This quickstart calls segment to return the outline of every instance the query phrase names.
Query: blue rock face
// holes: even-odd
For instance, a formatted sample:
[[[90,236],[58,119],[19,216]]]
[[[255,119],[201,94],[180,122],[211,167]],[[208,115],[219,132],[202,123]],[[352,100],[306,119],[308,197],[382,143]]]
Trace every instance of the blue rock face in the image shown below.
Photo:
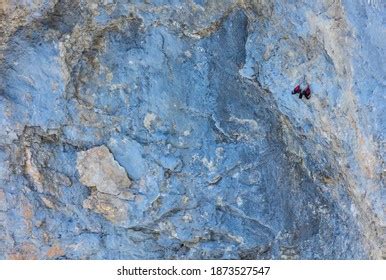
[[[377,3],[337,1],[332,4],[324,0],[287,3],[280,1],[155,1],[150,4],[124,1],[106,1],[102,4],[90,4],[86,1],[26,1],[22,6],[6,1],[0,20],[9,22],[1,42],[0,95],[0,259],[377,259],[385,257],[386,195],[383,183],[385,90],[385,33],[381,15],[385,8]],[[297,83],[311,85],[312,97],[308,100],[290,94]]]

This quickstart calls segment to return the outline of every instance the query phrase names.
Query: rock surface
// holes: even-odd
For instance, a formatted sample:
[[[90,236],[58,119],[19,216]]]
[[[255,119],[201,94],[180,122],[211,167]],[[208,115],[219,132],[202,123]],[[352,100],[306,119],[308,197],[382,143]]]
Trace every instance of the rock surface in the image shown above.
[[[77,168],[79,175],[79,179],[82,184],[91,187],[96,187],[97,191],[108,194],[117,196],[123,191],[130,187],[131,183],[123,167],[118,164],[114,159],[112,155],[106,146],[101,146],[99,147],[95,147],[86,151],[78,152],[77,155]]]
[[[31,0],[25,1],[7,0],[0,3],[0,256],[4,259],[375,259],[386,258],[385,118],[386,60],[386,7],[381,1],[343,0],[288,1],[270,0],[93,1],[75,0],[51,1]],[[290,94],[297,83],[311,84],[313,94],[309,101]]]

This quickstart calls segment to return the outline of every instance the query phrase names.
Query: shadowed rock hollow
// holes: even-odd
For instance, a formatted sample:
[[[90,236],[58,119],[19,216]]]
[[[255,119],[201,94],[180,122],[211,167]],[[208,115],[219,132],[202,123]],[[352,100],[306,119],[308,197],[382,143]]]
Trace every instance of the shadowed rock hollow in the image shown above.
[[[386,50],[385,9],[378,1],[278,1],[272,0],[238,1],[105,1],[32,1],[6,1],[1,5],[0,96],[0,258],[10,259],[378,259],[385,257],[386,195],[384,183],[385,81]],[[300,82],[309,83],[314,91],[311,100],[300,99],[289,92]]]

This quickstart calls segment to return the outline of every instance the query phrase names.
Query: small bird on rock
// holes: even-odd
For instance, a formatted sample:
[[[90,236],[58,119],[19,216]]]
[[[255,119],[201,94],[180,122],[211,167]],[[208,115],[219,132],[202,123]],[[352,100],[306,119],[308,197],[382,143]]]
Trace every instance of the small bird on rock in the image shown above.
[[[297,85],[292,92],[293,96],[295,94],[301,93],[301,90],[300,85]]]
[[[299,94],[299,97],[301,100],[304,95],[306,98],[306,99],[310,99],[311,95],[311,90],[309,85],[308,84],[305,90],[302,90],[300,85],[298,85],[293,89],[292,94],[292,95],[297,94]]]
[[[301,99],[303,95],[307,98],[305,99],[310,99],[311,95],[311,90],[309,85],[307,85],[306,89],[301,92],[299,96],[300,100]]]

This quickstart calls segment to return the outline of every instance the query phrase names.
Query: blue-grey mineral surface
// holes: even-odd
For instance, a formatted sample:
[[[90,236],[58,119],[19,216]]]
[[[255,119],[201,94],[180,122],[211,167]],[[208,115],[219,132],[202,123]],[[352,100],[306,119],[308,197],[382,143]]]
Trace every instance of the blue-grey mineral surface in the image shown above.
[[[0,259],[386,259],[386,193],[385,181],[386,140],[386,6],[383,0],[221,0],[6,0],[0,2]],[[303,90],[309,84],[311,91],[310,99],[291,92],[298,83]]]

